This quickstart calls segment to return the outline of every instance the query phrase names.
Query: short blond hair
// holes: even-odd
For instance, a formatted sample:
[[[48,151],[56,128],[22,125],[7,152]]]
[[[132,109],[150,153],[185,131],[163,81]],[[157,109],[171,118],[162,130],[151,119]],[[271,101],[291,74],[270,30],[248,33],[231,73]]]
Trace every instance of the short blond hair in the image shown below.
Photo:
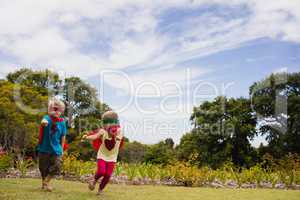
[[[58,107],[58,108],[60,112],[64,112],[65,108],[65,105],[63,101],[59,100],[60,99],[53,97],[55,98],[51,98],[49,101],[48,106],[48,110],[51,110],[52,107]]]
[[[106,111],[104,114],[103,112],[102,119],[114,119],[118,120],[118,114],[116,112],[112,111]]]

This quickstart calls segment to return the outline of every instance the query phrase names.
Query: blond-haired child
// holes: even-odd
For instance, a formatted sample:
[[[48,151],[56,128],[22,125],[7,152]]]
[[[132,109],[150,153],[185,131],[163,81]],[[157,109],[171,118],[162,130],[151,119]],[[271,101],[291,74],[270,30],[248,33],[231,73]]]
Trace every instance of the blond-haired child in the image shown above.
[[[60,174],[62,162],[63,149],[67,132],[66,124],[64,118],[62,117],[65,108],[65,104],[58,99],[54,98],[49,101],[48,108],[48,115],[44,116],[41,122],[38,149],[39,164],[39,168],[42,178],[42,188],[48,191],[52,191],[52,187],[50,186],[50,182],[53,177]]]

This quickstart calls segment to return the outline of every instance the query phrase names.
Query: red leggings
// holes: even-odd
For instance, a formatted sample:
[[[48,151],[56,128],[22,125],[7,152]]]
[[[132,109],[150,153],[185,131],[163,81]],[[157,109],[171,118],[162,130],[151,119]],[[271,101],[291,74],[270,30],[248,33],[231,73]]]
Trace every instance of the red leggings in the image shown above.
[[[115,162],[108,162],[101,159],[98,159],[97,162],[97,170],[95,176],[95,180],[96,182],[99,178],[103,177],[102,181],[101,181],[99,189],[102,190],[103,190],[105,186],[106,186],[109,181],[112,174],[115,166]]]

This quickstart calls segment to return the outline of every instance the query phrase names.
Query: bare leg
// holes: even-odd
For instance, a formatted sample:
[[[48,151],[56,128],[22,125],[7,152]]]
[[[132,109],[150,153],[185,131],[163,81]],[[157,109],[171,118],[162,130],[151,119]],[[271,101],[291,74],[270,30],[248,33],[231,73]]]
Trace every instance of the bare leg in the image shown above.
[[[50,192],[54,189],[50,186],[50,182],[52,178],[52,176],[48,175],[45,179],[44,184],[45,182],[44,188],[45,190]]]
[[[44,153],[39,153],[38,157],[39,159],[39,169],[41,174],[42,180],[42,187],[40,188],[45,189],[46,181],[46,177],[48,176],[49,172],[49,162],[50,158],[49,160],[49,155]]]
[[[41,189],[45,189],[45,185],[46,185],[45,181],[45,177],[42,177],[42,185]]]

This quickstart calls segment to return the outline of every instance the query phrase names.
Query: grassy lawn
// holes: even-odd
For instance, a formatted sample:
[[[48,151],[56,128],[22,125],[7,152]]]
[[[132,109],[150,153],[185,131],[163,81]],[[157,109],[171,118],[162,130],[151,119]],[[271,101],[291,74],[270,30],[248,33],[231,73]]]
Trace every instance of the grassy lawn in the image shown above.
[[[99,197],[95,196],[95,192],[88,192],[87,185],[82,183],[57,180],[52,183],[56,190],[50,193],[39,190],[40,185],[40,181],[35,179],[0,179],[0,200],[39,200],[43,199],[52,200],[60,200],[64,199],[75,200],[96,199],[117,200],[121,199],[124,200],[181,200],[185,199],[190,200],[249,200],[300,200],[300,191],[286,190],[251,189],[223,189],[201,188],[169,187],[165,186],[142,186],[108,185],[103,195]]]

